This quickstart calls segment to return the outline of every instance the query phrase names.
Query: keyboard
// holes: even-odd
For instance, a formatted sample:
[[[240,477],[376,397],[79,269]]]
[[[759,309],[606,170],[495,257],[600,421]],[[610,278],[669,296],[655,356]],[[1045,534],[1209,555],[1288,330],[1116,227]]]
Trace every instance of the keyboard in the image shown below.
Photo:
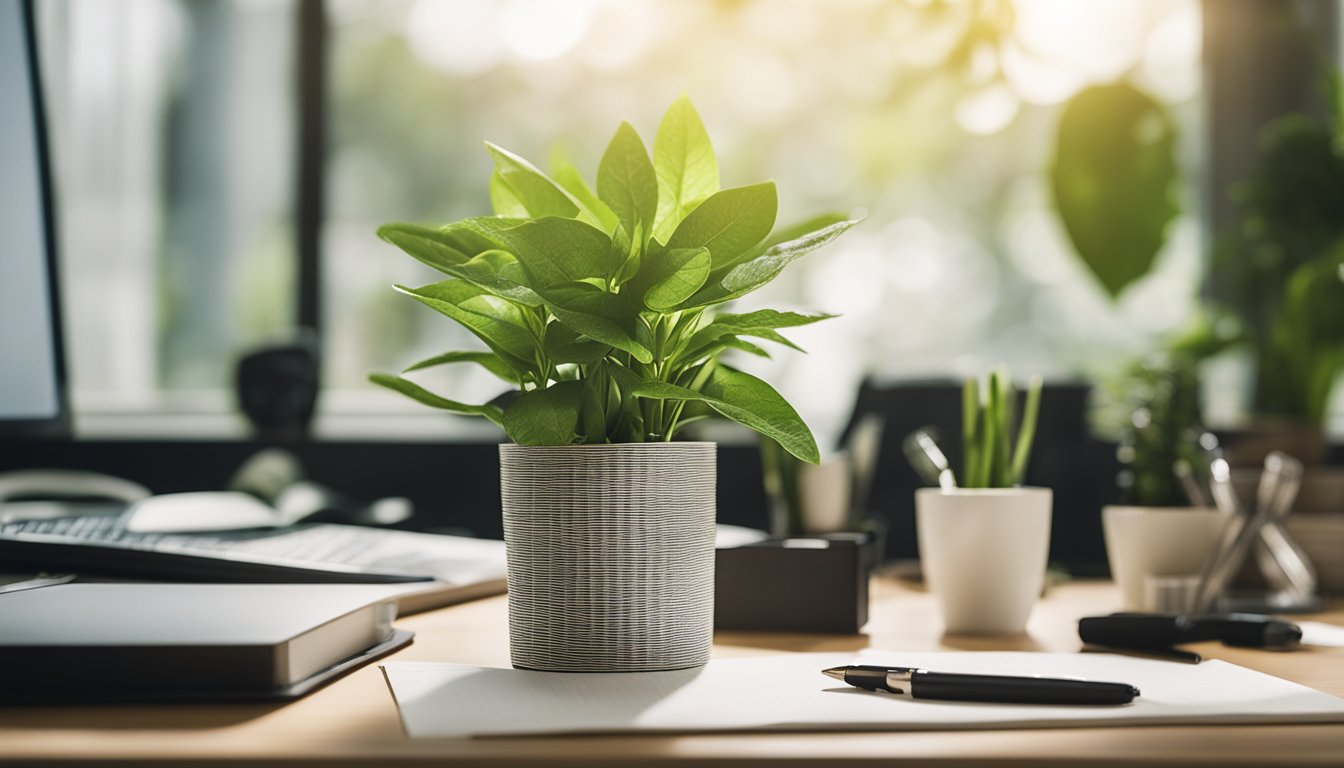
[[[284,528],[201,534],[138,533],[126,530],[120,515],[90,515],[37,520],[21,520],[0,524],[0,570],[36,570],[193,581],[316,583],[398,583],[432,581],[465,585],[503,578],[505,571],[504,544],[496,541],[334,524],[302,524]]]

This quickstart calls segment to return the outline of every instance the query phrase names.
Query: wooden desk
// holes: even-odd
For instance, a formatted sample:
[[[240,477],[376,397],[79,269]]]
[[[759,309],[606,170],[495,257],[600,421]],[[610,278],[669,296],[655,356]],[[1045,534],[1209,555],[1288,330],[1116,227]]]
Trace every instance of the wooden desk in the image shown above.
[[[433,764],[448,765],[658,765],[676,762],[772,766],[799,763],[869,765],[937,761],[940,766],[993,765],[1163,764],[1234,765],[1344,765],[1344,725],[1162,727],[920,733],[804,734],[744,734],[455,740],[412,740],[403,735],[393,700],[377,666],[366,667],[303,700],[287,705],[209,705],[0,709],[0,763],[121,764],[155,761],[167,765],[314,763],[337,765]],[[724,658],[794,651],[851,651],[866,647],[920,651],[939,649],[1073,651],[1079,647],[1075,629],[1078,616],[1114,610],[1117,596],[1108,584],[1070,584],[1053,590],[1036,608],[1026,636],[1018,639],[942,638],[930,596],[881,578],[874,583],[873,619],[863,636],[842,636],[718,633],[714,656]],[[410,617],[398,623],[417,632],[416,642],[393,658],[507,666],[506,602],[498,597]],[[1207,643],[1200,652],[1305,684],[1338,696],[1344,695],[1344,648],[1283,653],[1230,649]],[[1344,611],[1337,606],[1320,619],[1344,625]]]

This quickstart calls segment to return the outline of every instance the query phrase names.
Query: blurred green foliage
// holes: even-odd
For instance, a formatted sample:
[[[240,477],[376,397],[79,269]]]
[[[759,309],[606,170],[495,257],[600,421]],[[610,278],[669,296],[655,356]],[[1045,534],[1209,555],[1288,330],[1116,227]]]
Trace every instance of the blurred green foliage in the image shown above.
[[[1069,101],[1061,118],[1051,176],[1052,189],[1058,212],[1078,255],[1113,299],[1127,286],[1149,272],[1165,240],[1167,227],[1180,212],[1174,193],[1179,178],[1175,157],[1176,129],[1165,107],[1132,85],[1122,82],[1085,88]]]
[[[1122,492],[1124,503],[1143,506],[1187,506],[1189,502],[1173,469],[1178,459],[1192,460],[1200,427],[1201,417],[1198,379],[1193,361],[1185,355],[1157,354],[1135,364],[1125,382],[1125,401],[1130,418],[1122,431],[1118,452],[1122,469],[1117,480]]]
[[[1344,154],[1341,150],[1340,125],[1305,115],[1292,113],[1266,126],[1260,138],[1260,161],[1249,180],[1231,191],[1243,210],[1241,236],[1220,254],[1218,270],[1228,283],[1232,306],[1242,319],[1258,358],[1255,410],[1260,414],[1319,425],[1323,421],[1331,388],[1344,368],[1344,205]]]

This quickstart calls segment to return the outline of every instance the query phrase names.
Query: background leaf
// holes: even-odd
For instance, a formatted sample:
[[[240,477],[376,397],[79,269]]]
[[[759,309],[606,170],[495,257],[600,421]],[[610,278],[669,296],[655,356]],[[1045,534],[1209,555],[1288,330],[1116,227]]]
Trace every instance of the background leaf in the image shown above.
[[[688,97],[682,96],[671,105],[661,122],[654,144],[654,164],[658,185],[658,205],[653,234],[660,242],[666,242],[681,221],[700,202],[719,191],[719,169],[710,139],[701,119]]]
[[[714,194],[691,211],[676,229],[666,244],[668,249],[705,248],[709,250],[715,267],[729,263],[768,236],[774,225],[777,209],[777,194],[773,181],[723,190]]]
[[[1074,96],[1066,106],[1061,119],[1051,179],[1053,195],[1062,222],[1081,259],[1112,298],[1150,270],[1164,242],[1167,227],[1179,212],[1173,193],[1179,176],[1175,158],[1176,129],[1165,106],[1127,83],[1088,87]]]

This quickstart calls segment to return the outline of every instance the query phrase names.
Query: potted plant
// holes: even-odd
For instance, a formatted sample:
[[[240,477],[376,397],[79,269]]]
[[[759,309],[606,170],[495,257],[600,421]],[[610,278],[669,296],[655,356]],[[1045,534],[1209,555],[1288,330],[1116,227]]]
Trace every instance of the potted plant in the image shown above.
[[[1157,610],[1157,606],[1146,595],[1148,577],[1194,577],[1216,549],[1223,522],[1220,512],[1199,502],[1209,494],[1192,474],[1185,478],[1185,486],[1175,471],[1179,462],[1192,469],[1208,462],[1199,446],[1201,413],[1198,384],[1193,361],[1179,352],[1152,355],[1135,365],[1123,381],[1127,421],[1121,431],[1117,454],[1122,468],[1117,480],[1123,504],[1105,506],[1102,511],[1103,531],[1112,575],[1119,587],[1124,610]]]
[[[690,101],[683,96],[664,115],[650,156],[636,130],[623,122],[600,160],[594,192],[574,168],[563,164],[549,176],[518,155],[487,143],[495,164],[489,187],[494,214],[436,226],[391,223],[378,229],[381,238],[449,277],[428,286],[397,289],[463,325],[485,344],[487,351],[449,351],[407,369],[458,363],[481,365],[513,387],[512,395],[486,404],[467,404],[441,397],[402,377],[375,373],[370,379],[432,407],[484,417],[501,426],[513,443],[500,445],[502,500],[507,553],[512,662],[520,668],[578,671],[626,671],[686,668],[708,661],[712,636],[716,450],[711,443],[673,442],[698,404],[767,436],[804,461],[818,461],[816,442],[793,408],[768,384],[719,360],[728,348],[765,353],[750,337],[792,346],[778,329],[810,324],[830,316],[763,310],[733,315],[721,306],[767,284],[792,261],[832,241],[856,222],[829,215],[774,232],[777,192],[772,181],[720,190],[717,162],[706,130]]]
[[[921,566],[927,584],[937,599],[946,630],[951,633],[1021,634],[1032,608],[1043,587],[1049,546],[1052,490],[1021,487],[1032,446],[1040,404],[1041,380],[1033,379],[1028,387],[1020,421],[1015,417],[1018,395],[1007,372],[994,372],[983,387],[977,379],[967,380],[963,390],[963,460],[959,474],[948,470],[944,487],[920,488],[916,493],[916,520]]]

